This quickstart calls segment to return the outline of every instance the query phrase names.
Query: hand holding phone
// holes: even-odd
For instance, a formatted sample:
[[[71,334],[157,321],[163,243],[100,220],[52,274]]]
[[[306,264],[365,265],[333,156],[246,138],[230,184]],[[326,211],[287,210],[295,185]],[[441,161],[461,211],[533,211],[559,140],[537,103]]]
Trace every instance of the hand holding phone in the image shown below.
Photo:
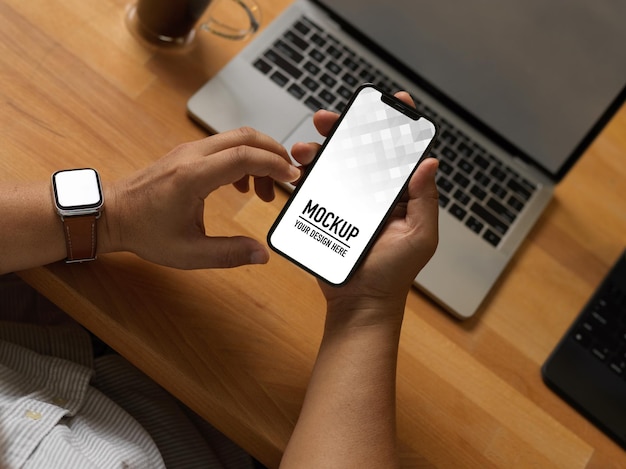
[[[297,188],[272,227],[268,236],[268,242],[271,248],[330,284],[339,285],[345,283],[363,258],[397,202],[421,159],[426,153],[436,133],[434,124],[418,114],[415,110],[394,97],[386,94],[371,85],[363,85],[355,94]]]

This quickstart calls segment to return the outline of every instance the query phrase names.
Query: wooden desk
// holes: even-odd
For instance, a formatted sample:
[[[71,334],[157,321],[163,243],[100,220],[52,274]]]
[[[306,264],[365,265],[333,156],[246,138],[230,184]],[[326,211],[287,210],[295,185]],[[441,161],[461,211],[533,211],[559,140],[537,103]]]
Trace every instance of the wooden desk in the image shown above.
[[[626,453],[542,385],[539,367],[626,243],[626,109],[622,109],[560,186],[550,208],[501,279],[482,311],[469,322],[457,322],[415,290],[409,296],[398,367],[398,403],[400,450],[404,467],[608,467],[626,464]],[[20,275],[269,467],[276,467],[297,417],[322,332],[324,305],[314,279],[275,255],[268,265],[228,270],[181,272],[148,264],[129,254],[104,255],[96,263],[69,266],[58,264],[25,272]],[[201,34],[195,50],[183,55],[159,53],[143,48],[129,34],[124,24],[125,0],[1,0],[0,5],[0,149],[0,179],[25,180],[46,178],[59,167],[95,166],[109,180],[146,165],[180,143],[206,135],[185,116],[186,99],[244,45]],[[227,187],[210,196],[206,210],[208,232],[223,235],[244,233],[262,239],[286,198],[282,192],[274,203],[266,204]],[[260,0],[266,25],[290,0]]]

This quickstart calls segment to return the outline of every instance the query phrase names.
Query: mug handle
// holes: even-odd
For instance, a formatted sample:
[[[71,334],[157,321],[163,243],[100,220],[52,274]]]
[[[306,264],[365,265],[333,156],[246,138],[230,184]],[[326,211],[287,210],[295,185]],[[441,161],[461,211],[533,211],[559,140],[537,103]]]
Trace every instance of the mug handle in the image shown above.
[[[235,40],[241,40],[256,32],[259,28],[261,19],[260,10],[258,4],[253,0],[231,0],[243,9],[249,21],[249,27],[246,29],[237,28],[226,24],[210,16],[207,21],[203,23],[200,27],[205,30],[224,38]]]

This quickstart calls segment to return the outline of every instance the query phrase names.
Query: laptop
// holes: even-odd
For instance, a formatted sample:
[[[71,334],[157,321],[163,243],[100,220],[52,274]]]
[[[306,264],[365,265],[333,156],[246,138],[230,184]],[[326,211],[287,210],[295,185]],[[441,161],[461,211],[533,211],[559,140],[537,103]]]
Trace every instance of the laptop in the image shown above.
[[[625,2],[573,0],[566,2],[544,2],[540,0],[501,2],[497,0],[430,2],[414,0],[296,0],[187,101],[189,115],[213,133],[249,125],[283,142],[288,149],[297,141],[322,141],[312,125],[312,113],[321,107],[340,112],[354,89],[364,82],[374,83],[389,91],[406,90],[414,97],[418,111],[439,123],[440,135],[431,155],[441,160],[437,181],[440,194],[440,242],[434,257],[415,279],[415,285],[459,319],[469,318],[479,311],[499,277],[549,203],[555,187],[623,102],[626,95],[626,53]]]

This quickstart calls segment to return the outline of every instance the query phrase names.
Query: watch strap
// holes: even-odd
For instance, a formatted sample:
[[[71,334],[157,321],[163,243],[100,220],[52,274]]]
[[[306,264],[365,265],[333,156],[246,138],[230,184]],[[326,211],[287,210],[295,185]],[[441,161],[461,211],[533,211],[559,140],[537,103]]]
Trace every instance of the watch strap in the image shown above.
[[[63,217],[64,232],[65,236],[67,255],[66,262],[79,262],[93,260],[96,258],[97,234],[96,224],[97,214],[88,214],[90,215],[70,216]]]

